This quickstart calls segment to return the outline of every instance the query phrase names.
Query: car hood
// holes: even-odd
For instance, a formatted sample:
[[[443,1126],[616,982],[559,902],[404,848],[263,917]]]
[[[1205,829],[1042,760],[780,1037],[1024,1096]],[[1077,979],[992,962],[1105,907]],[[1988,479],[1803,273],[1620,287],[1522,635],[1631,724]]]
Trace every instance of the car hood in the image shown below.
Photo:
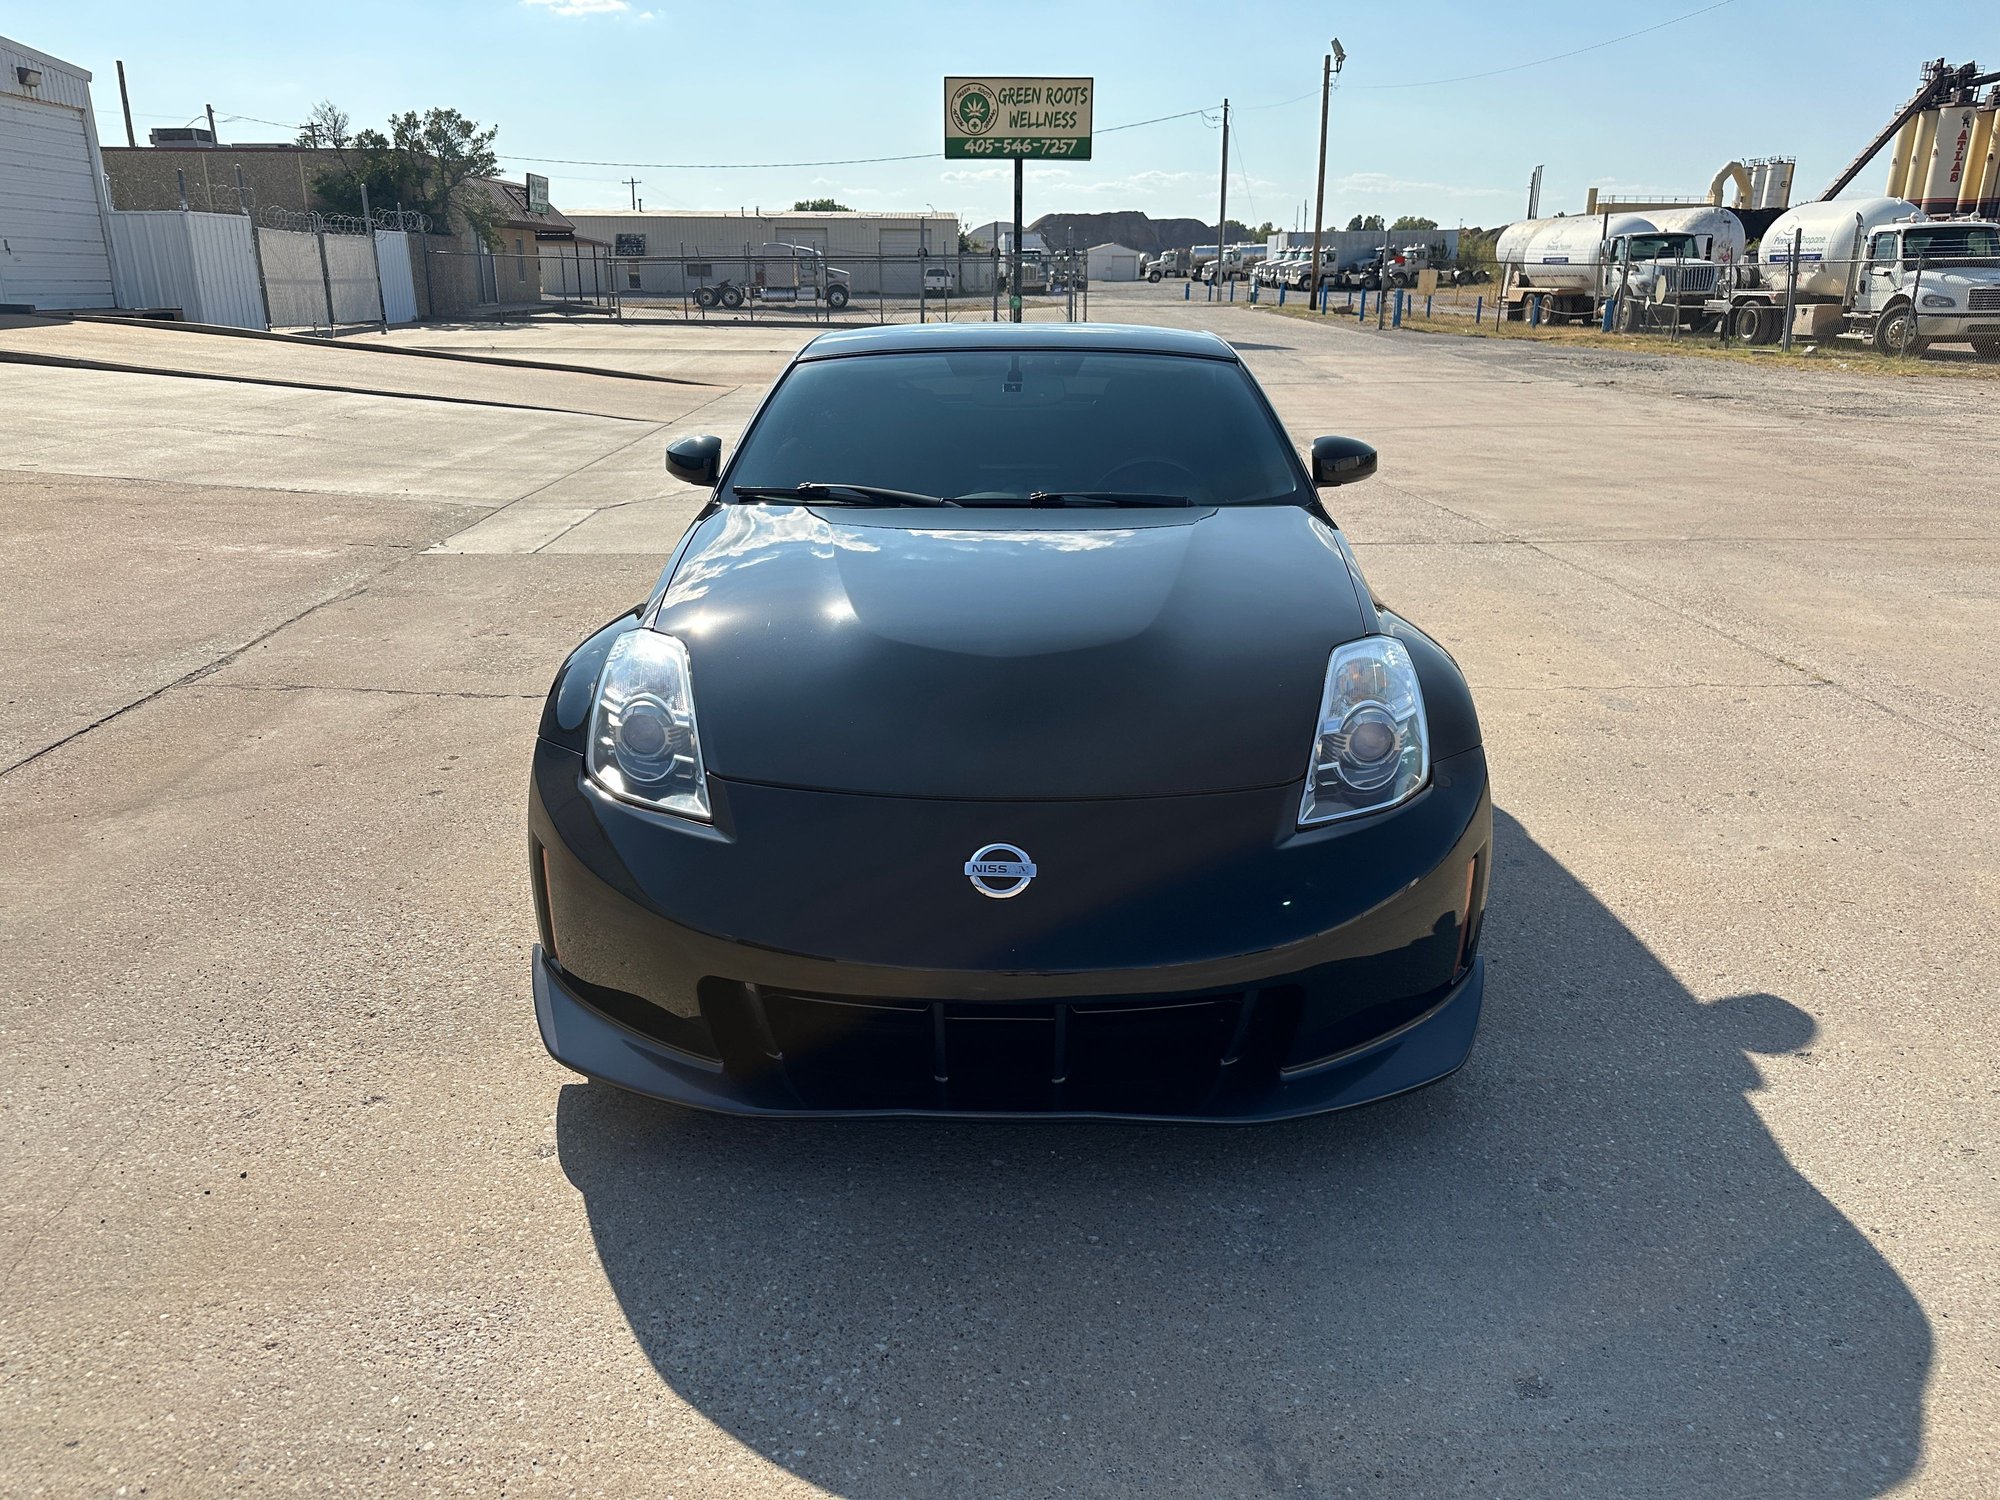
[[[652,623],[687,643],[705,765],[717,777],[846,792],[958,798],[1035,799],[1175,795],[1277,785],[1303,777],[1330,649],[1371,629],[1355,577],[1331,527],[1295,505],[1130,511],[871,510],[730,504],[706,518],[680,558]]]

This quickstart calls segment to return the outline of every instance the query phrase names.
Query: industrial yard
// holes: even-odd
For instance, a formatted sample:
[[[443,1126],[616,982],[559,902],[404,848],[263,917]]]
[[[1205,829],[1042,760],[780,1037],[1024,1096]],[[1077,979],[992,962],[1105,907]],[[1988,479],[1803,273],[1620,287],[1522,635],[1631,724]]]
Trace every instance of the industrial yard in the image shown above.
[[[407,331],[390,346],[525,361],[498,366],[148,330],[0,330],[0,347],[130,368],[0,367],[16,440],[0,469],[0,540],[26,587],[11,618],[0,928],[15,954],[5,1449],[23,1492],[991,1495],[1286,1492],[1983,1497],[1995,1489],[1994,1048],[1985,975],[1994,952],[1994,521],[1970,473],[2000,461],[1985,386],[1765,372],[1649,354],[1327,328],[1143,286],[1109,296],[1103,316],[1213,327],[1242,347],[1295,438],[1349,430],[1381,446],[1384,477],[1334,507],[1378,589],[1433,624],[1480,692],[1499,810],[1487,1027],[1467,1071],[1437,1089],[1362,1114],[1251,1134],[1068,1127],[767,1126],[692,1117],[580,1082],[544,1056],[524,996],[533,924],[517,817],[528,742],[555,657],[646,590],[697,501],[659,472],[664,439],[690,427],[733,435],[803,329],[520,324]]]
[[[1295,1496],[1381,1500],[1990,1500],[2000,1493],[2000,790],[2000,519],[2000,72],[1951,57],[1854,58],[1854,36],[1720,5],[1566,33],[1448,6],[1422,54],[1404,16],[1341,17],[1349,48],[1303,11],[1260,12],[1223,46],[1148,13],[1016,45],[1080,56],[1063,79],[937,77],[905,59],[966,49],[930,12],[822,16],[790,46],[733,47],[637,0],[526,0],[465,18],[412,6],[363,53],[325,17],[249,5],[162,20],[122,1],[0,46],[0,938],[8,1148],[0,1173],[0,1493],[30,1496],[474,1495],[891,1500]],[[884,596],[941,598],[959,643],[900,626],[947,687],[904,694],[927,719],[953,694],[1002,724],[1042,714],[1060,762],[1116,776],[1032,694],[965,690],[967,659],[1027,664],[1135,641],[1189,594],[1233,628],[1299,554],[1356,579],[1357,630],[1316,651],[1322,740],[1447,718],[1430,686],[1328,712],[1348,651],[1421,621],[1478,703],[1456,717],[1492,843],[1453,867],[1463,911],[1374,943],[1327,915],[1326,881],[1290,877],[1315,944],[1345,930],[1356,967],[1441,943],[1478,1026],[1469,1061],[1398,1081],[1382,1050],[1441,1009],[1302,1056],[1375,1079],[1360,1108],[1253,1128],[1079,1108],[1060,1060],[1038,1105],[988,1113],[952,1102],[945,1031],[1021,1017],[998,987],[954,1014],[900,949],[886,1001],[847,969],[797,1000],[918,1020],[930,1119],[750,1118],[685,1109],[564,1068],[534,980],[575,962],[557,940],[537,743],[585,679],[596,737],[613,669],[555,674],[652,591],[718,482],[772,523],[772,550],[709,558],[772,591],[750,608],[695,566],[681,624],[628,632],[682,664],[657,702],[663,763],[706,773],[699,813],[608,791],[584,751],[560,791],[617,802],[628,836],[571,810],[625,913],[673,902],[623,890],[641,836],[750,842],[739,784],[907,809],[899,788],[808,786],[731,769],[712,628],[739,629],[767,746],[814,758],[851,725],[934,769],[951,761],[883,728],[838,651],[880,620],[785,580],[868,570]],[[1116,466],[1006,490],[864,472],[743,479],[714,469],[731,452],[795,353],[829,331],[1016,320],[1047,364],[1070,322],[1209,331],[1237,350],[1272,410],[1212,342],[1179,340],[1188,364],[1227,372],[1305,513],[1243,483],[1207,506],[1156,430],[1202,433],[1203,399],[1137,402],[1121,425],[1085,386],[1028,385],[1047,430]],[[747,901],[865,930],[905,871],[890,837],[781,845]],[[1323,744],[1296,781],[1227,782],[1287,802],[1252,852],[1304,840],[1409,892],[1396,802],[1309,827]],[[1209,629],[1147,635],[1166,692],[1119,710],[1157,748],[1211,750]],[[1187,884],[1196,793],[1172,786],[1133,884],[1073,925],[1108,932]],[[587,935],[632,961],[632,993],[571,976],[612,1047],[660,1041],[643,990],[668,959],[609,922]],[[1138,555],[1125,614],[1093,586],[1059,591],[1098,632],[1011,651],[1009,629],[1046,626],[1057,562]],[[1687,58],[1773,56],[1813,84],[1802,100],[1685,78]],[[971,977],[1070,985],[1091,966],[1026,962],[1016,928]],[[1025,849],[989,842],[962,874],[1002,900],[1038,876]],[[688,921],[712,949],[840,965],[844,954]],[[1289,681],[1303,629],[1259,627],[1235,660]],[[1220,512],[1298,525],[1264,554],[1212,540]],[[954,586],[952,549],[997,549],[1009,588]],[[1050,988],[1058,1060],[1101,997]],[[1230,1084],[1264,979],[1242,988],[1214,1092]],[[786,1063],[755,974],[739,975],[762,1035],[729,1040]],[[771,689],[781,666],[834,685],[832,712]],[[1452,781],[1425,738],[1408,808]],[[1222,960],[1266,958],[1219,901]],[[905,414],[896,451],[961,449]],[[891,554],[886,506],[935,551]],[[821,397],[846,457],[861,410]],[[1039,791],[1031,805],[1073,837],[1084,817]],[[1125,329],[1117,355],[1142,362],[1169,340]],[[698,1033],[719,969],[685,985]],[[1327,611],[1320,574],[1287,627]]]

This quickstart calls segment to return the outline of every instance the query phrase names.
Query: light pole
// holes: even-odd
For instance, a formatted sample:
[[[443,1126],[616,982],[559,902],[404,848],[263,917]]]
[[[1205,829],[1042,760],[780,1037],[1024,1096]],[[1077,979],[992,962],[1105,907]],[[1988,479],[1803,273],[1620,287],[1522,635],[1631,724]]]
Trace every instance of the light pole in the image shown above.
[[[1323,58],[1322,103],[1314,219],[1315,226],[1308,284],[1308,309],[1319,298],[1320,288],[1325,179],[1331,80],[1340,72],[1346,55],[1337,37],[1332,40],[1330,54]]]

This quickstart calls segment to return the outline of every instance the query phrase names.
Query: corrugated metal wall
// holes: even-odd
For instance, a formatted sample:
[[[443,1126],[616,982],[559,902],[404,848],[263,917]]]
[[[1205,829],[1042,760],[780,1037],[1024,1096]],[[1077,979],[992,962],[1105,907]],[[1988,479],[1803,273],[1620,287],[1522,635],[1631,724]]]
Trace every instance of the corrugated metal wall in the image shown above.
[[[383,316],[389,324],[413,323],[418,318],[410,237],[405,232],[376,230],[375,238],[380,269]]]
[[[114,294],[103,214],[100,177],[90,119],[87,73],[9,41],[0,38],[0,242],[0,300],[54,309],[113,307]],[[18,78],[18,68],[34,69],[40,76],[36,87],[29,88]]]
[[[249,220],[241,215],[169,212],[111,213],[110,225],[120,308],[178,308],[187,321],[260,329],[266,327]]]
[[[89,74],[85,71],[0,36],[0,91],[17,94],[86,111],[90,109]],[[39,87],[31,91],[18,83],[16,71],[21,66],[41,71],[42,77]]]

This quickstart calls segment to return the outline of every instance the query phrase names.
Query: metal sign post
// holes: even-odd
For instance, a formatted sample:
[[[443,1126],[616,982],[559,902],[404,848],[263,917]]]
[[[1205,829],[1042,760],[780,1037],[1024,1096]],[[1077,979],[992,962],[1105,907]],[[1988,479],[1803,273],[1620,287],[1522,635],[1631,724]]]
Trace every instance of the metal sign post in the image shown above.
[[[1023,227],[1023,195],[1024,159],[1016,156],[1013,163],[1013,231],[1010,251],[1008,288],[1009,292],[1010,320],[1017,324],[1023,321],[1023,306],[1021,292],[1021,274]]]
[[[1012,322],[1022,322],[1021,277],[1023,225],[1024,163],[1027,158],[1084,161],[1091,159],[1094,79],[1087,77],[947,77],[944,81],[944,155],[947,160],[987,160],[1012,157],[1014,168],[1014,228],[1008,263],[1009,306]]]

